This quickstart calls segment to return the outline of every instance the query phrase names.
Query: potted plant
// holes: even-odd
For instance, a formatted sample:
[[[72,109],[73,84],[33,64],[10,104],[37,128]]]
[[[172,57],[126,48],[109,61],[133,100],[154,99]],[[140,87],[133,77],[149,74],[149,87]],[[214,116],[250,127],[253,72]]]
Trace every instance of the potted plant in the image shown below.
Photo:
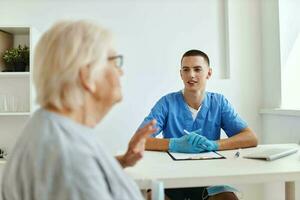
[[[5,51],[2,57],[3,61],[4,59],[5,67],[5,72],[22,72],[27,70],[28,72],[29,66],[29,50],[28,46],[24,45],[23,48],[20,44],[18,47],[19,48],[12,48]]]

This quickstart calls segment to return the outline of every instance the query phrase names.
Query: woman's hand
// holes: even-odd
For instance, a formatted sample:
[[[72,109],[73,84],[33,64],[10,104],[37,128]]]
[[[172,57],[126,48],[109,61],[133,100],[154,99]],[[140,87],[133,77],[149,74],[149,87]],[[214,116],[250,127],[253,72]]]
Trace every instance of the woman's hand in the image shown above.
[[[137,161],[141,159],[143,155],[145,148],[146,139],[152,134],[156,132],[156,127],[155,129],[156,121],[157,120],[152,120],[152,121],[147,124],[147,125],[140,129],[134,134],[129,143],[127,151],[124,155],[118,156],[116,157],[117,159],[123,167],[123,168],[135,165]]]

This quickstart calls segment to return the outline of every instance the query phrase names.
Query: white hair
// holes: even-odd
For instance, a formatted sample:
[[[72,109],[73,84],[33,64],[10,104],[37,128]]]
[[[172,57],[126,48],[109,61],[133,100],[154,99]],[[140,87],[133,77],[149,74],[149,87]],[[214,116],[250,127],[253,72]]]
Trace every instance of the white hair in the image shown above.
[[[82,21],[62,21],[55,24],[46,32],[42,36],[36,47],[35,52],[33,75],[34,82],[37,94],[37,103],[44,107],[51,105],[59,109],[65,108],[68,109],[73,109],[83,104],[83,89],[80,83],[79,72],[82,67],[89,67],[90,71],[89,77],[93,82],[107,63],[108,52],[112,45],[112,36],[110,32],[100,26],[90,22],[81,20]]]

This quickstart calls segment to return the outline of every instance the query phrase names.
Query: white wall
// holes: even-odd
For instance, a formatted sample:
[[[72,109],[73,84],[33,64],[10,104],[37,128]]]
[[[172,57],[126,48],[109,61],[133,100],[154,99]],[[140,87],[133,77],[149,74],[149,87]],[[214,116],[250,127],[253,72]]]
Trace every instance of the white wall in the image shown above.
[[[262,64],[263,108],[281,108],[281,103],[282,89],[281,85],[282,79],[282,65],[286,60],[288,56],[288,53],[295,39],[295,30],[298,30],[299,24],[289,24],[285,21],[299,21],[299,18],[291,18],[292,14],[298,13],[297,0],[285,1],[280,0],[281,4],[286,3],[293,3],[294,7],[288,6],[281,7],[277,0],[271,0],[269,1],[262,1],[262,19],[263,23],[262,30],[262,56],[263,54]],[[291,113],[281,114],[271,111],[272,112],[262,114],[262,143],[298,143],[300,139],[300,116],[290,116]],[[264,199],[280,200],[285,198],[284,197],[283,183],[274,183],[265,185],[265,194]],[[296,199],[300,199],[300,183],[297,181],[296,186],[297,190]]]
[[[196,48],[204,50],[210,55],[215,79],[227,76],[225,42],[224,28],[225,24],[223,4],[216,0],[212,1],[200,1],[192,0],[187,4],[181,1],[124,1],[96,1],[90,0],[85,2],[77,1],[17,1],[8,1],[2,2],[2,8],[0,19],[1,26],[7,25],[32,26],[42,33],[58,19],[91,19],[98,22],[111,29],[115,33],[119,52],[125,55],[124,77],[122,77],[124,98],[122,103],[116,106],[110,115],[101,123],[102,136],[110,140],[110,136],[117,133],[119,140],[111,144],[111,149],[115,151],[117,147],[125,147],[127,141],[156,100],[165,93],[178,90],[182,87],[179,78],[180,55],[190,48]],[[131,113],[131,122],[124,120],[129,113]],[[119,126],[111,126],[112,121]],[[133,106],[136,111],[132,113]]]
[[[300,5],[300,1],[298,0],[279,0],[279,10],[280,20],[279,18],[280,24],[280,39],[281,59],[281,63],[282,67],[284,67],[288,59],[290,53],[293,47],[296,40],[299,36],[300,30],[300,15],[299,11]]]
[[[299,55],[300,53],[300,15],[299,11],[300,5],[300,0],[279,0],[280,31],[280,42],[281,60],[281,64],[282,82],[281,80],[282,88],[282,98],[281,107],[285,108],[296,109],[294,108],[300,109],[300,94],[294,92],[298,90],[300,82],[299,78],[300,68],[299,69],[300,61]]]
[[[258,112],[262,105],[262,81],[261,10],[260,0],[229,0],[228,9],[228,16],[230,79],[220,79],[226,76],[227,70],[222,52],[226,48],[223,42],[224,36],[220,28],[224,27],[224,21],[219,17],[221,8],[213,6],[219,1],[182,1],[178,0],[174,1],[137,1],[131,0],[121,1],[115,0],[110,2],[100,1],[70,2],[72,1],[28,1],[24,2],[6,1],[1,1],[0,25],[32,25],[41,32],[45,31],[55,20],[63,18],[87,18],[95,20],[112,29],[116,35],[119,52],[125,54],[125,74],[122,80],[124,97],[123,102],[116,106],[104,120],[99,127],[99,138],[107,144],[112,152],[125,148],[129,139],[142,120],[156,101],[164,94],[181,89],[182,85],[179,74],[180,55],[189,48],[198,48],[208,52],[212,57],[212,65],[216,76],[208,83],[208,90],[223,93],[232,103],[240,114],[257,133],[261,138],[261,118]],[[245,192],[244,199],[263,199],[261,185],[244,186],[240,186]],[[12,135],[1,131],[1,138],[11,145],[17,136],[16,129]],[[9,121],[7,126],[15,124],[15,121]],[[201,13],[209,17],[202,17]]]

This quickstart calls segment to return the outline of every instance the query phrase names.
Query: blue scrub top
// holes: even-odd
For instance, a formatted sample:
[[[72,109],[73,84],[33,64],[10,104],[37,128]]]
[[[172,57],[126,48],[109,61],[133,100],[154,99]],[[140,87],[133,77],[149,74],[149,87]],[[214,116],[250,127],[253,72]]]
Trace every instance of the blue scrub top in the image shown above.
[[[224,130],[228,137],[230,137],[237,134],[247,127],[246,122],[242,120],[240,116],[236,113],[231,105],[228,101],[222,94],[206,92],[200,111],[199,111],[195,120],[193,120],[192,114],[188,107],[188,106],[184,99],[182,92],[178,90],[178,92],[171,93],[164,96],[159,100],[151,110],[150,114],[145,118],[140,127],[142,127],[153,119],[157,119],[157,127],[158,131],[151,136],[154,137],[162,132],[164,138],[177,138],[182,136],[185,134],[182,130],[193,131],[201,129],[202,135],[211,140],[220,140],[221,127]]]

